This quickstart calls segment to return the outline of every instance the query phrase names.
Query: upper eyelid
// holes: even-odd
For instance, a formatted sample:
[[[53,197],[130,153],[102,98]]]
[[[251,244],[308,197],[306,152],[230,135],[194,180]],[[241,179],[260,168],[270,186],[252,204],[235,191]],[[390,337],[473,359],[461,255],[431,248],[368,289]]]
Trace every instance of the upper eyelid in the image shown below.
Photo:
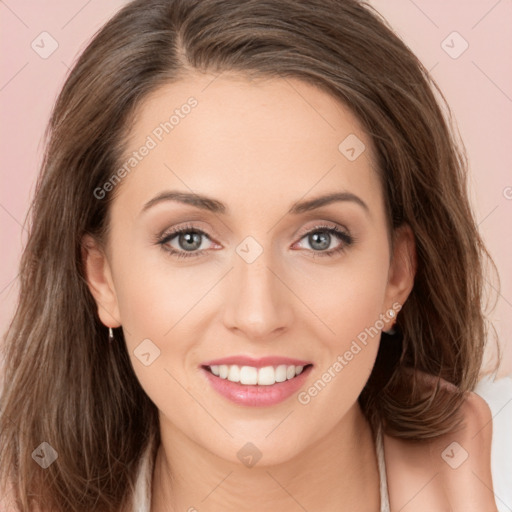
[[[198,232],[207,237],[211,240],[210,235],[204,230],[200,228],[193,226],[185,226],[180,228],[172,229],[167,229],[163,231],[159,236],[158,234],[158,239],[165,239],[180,234],[180,233],[193,231]]]

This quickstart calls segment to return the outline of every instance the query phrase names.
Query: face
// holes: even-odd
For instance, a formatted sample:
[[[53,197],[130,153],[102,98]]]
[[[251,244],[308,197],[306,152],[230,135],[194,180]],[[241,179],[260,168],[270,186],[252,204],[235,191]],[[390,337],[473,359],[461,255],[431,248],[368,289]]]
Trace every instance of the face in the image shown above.
[[[411,249],[411,235],[405,229],[396,234],[393,254],[387,229],[383,193],[375,166],[373,144],[351,112],[332,96],[296,79],[253,80],[225,74],[217,78],[203,74],[161,88],[141,105],[128,141],[125,171],[115,189],[107,250],[103,253],[90,239],[87,257],[88,279],[103,324],[114,327],[122,325],[128,351],[139,382],[160,411],[161,427],[181,433],[209,452],[236,463],[238,450],[249,441],[259,448],[268,464],[288,460],[320,440],[351,415],[373,367],[382,331],[391,326],[389,310],[399,311],[413,284],[407,257]],[[313,200],[331,196],[332,201]]]

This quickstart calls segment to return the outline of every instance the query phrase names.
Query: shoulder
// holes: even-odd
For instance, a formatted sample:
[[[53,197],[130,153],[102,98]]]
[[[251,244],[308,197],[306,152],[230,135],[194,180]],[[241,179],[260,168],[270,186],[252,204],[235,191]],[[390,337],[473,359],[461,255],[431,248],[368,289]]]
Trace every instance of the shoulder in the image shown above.
[[[384,444],[391,509],[403,512],[418,512],[435,510],[439,512],[497,512],[493,491],[491,468],[492,415],[489,407],[483,398],[472,392],[466,392],[466,398],[461,407],[462,425],[455,431],[447,433],[428,441],[415,442],[384,436]]]
[[[490,455],[492,436],[492,414],[489,406],[485,400],[477,394],[473,392],[467,392],[465,400],[462,405],[462,414],[465,421],[462,431],[464,435],[471,435],[470,442],[473,445],[477,445],[482,448],[488,448],[489,454]]]

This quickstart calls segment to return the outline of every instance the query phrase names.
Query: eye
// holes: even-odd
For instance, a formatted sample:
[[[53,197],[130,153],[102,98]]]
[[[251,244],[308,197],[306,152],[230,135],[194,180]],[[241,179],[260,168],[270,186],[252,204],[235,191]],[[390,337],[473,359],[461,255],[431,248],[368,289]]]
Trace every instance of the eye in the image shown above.
[[[165,232],[156,242],[161,245],[163,249],[170,253],[170,254],[179,258],[194,257],[198,256],[204,252],[205,250],[202,243],[204,237],[209,238],[206,233],[192,226],[188,225],[179,229],[173,230],[170,232]],[[171,242],[175,242],[178,247],[171,245]]]
[[[166,251],[171,255],[178,258],[197,257],[203,255],[207,249],[203,245],[203,239],[211,240],[207,233],[190,225],[181,228],[168,231],[157,238],[157,242]],[[355,241],[354,237],[348,233],[335,226],[319,225],[302,236],[301,240],[306,239],[310,246],[314,257],[321,256],[333,256],[343,251]],[[340,243],[333,248],[327,250],[331,245],[333,238]],[[175,242],[173,246],[171,242]]]
[[[320,256],[322,257],[326,256],[329,257],[341,253],[355,241],[354,237],[348,233],[335,226],[331,226],[319,225],[304,235],[301,240],[306,239],[312,249],[314,257]],[[339,241],[338,245],[328,250],[325,250],[332,246],[333,239]]]

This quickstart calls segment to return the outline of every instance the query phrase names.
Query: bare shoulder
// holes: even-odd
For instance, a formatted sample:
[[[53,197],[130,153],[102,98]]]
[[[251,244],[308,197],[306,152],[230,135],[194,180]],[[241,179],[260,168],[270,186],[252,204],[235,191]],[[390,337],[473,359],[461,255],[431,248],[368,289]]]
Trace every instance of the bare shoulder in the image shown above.
[[[439,512],[497,512],[496,503],[494,498],[491,470],[492,414],[486,401],[474,392],[468,392],[461,408],[463,422],[460,428],[429,441],[415,442],[384,436],[384,444],[391,509],[403,512],[418,512],[435,510]]]

